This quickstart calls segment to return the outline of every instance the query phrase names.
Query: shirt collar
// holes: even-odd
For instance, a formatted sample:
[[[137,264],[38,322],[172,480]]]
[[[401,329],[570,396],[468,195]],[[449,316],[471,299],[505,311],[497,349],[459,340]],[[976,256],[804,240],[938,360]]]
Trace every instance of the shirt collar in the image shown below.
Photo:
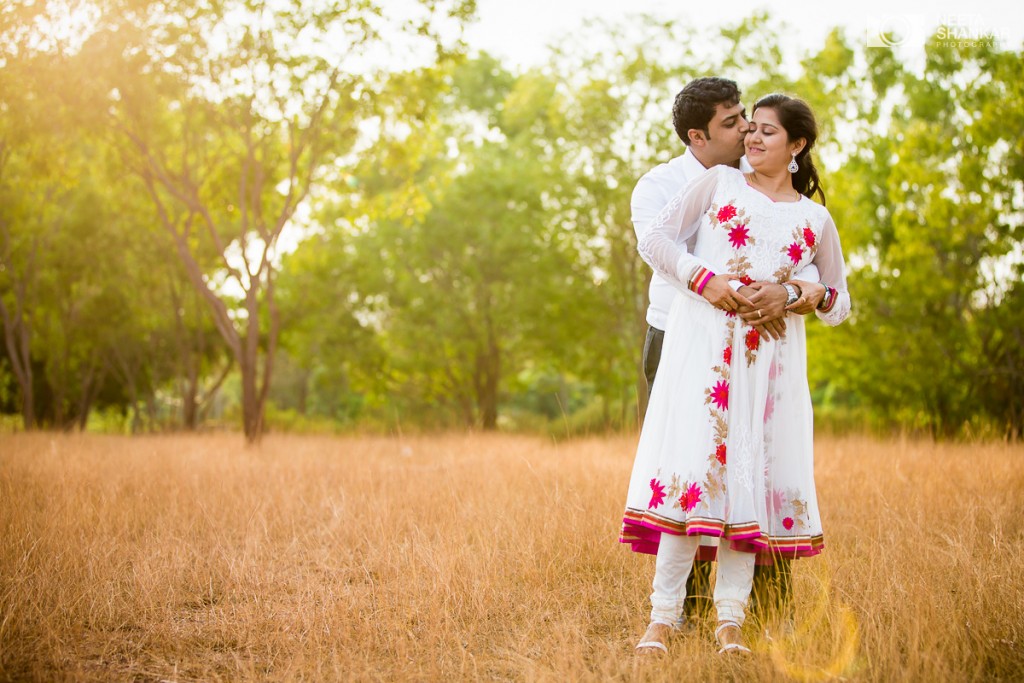
[[[688,178],[694,178],[702,174],[706,169],[691,151],[687,148],[683,155],[676,158]],[[744,173],[751,173],[753,170],[749,163],[745,155],[739,160],[739,170]]]
[[[679,157],[680,165],[687,178],[693,179],[703,174],[706,169],[691,151],[687,148],[684,154]]]

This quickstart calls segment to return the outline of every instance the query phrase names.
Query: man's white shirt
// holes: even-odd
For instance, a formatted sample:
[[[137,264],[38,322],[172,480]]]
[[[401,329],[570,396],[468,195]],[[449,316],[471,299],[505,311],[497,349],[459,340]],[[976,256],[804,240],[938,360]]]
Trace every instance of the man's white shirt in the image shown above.
[[[638,181],[631,198],[631,218],[638,240],[642,237],[654,219],[677,193],[707,170],[688,148],[683,154],[653,168]],[[669,311],[679,290],[656,272],[652,276],[649,289],[649,305],[646,318],[649,325],[659,330],[665,330]],[[817,282],[819,277],[816,266],[809,265],[793,278]],[[747,174],[753,170],[744,156],[740,161],[740,170]],[[696,238],[695,234],[686,244],[687,250],[692,254]],[[740,286],[738,282],[732,283],[736,289]]]

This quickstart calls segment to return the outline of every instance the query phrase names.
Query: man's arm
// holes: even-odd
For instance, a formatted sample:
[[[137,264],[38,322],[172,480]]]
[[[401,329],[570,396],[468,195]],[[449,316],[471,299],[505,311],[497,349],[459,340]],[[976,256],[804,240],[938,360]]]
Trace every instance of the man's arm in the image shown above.
[[[631,220],[638,242],[649,228],[654,219],[672,197],[647,173],[636,184],[631,197]]]
[[[658,205],[655,201],[641,199],[639,219],[633,224],[638,236],[637,249],[644,261],[668,282],[680,290],[693,292],[700,295],[706,282],[703,278],[694,279],[702,269],[714,275],[710,264],[689,251],[688,244],[697,231],[699,221],[717,186],[718,170],[710,170],[680,189],[656,210],[653,218],[649,221],[644,220],[647,212]],[[638,187],[641,191],[641,198],[650,196],[645,193],[647,188]]]
[[[737,277],[729,273],[715,273],[709,263],[689,251],[688,244],[697,232],[702,214],[706,211],[717,188],[721,166],[709,170],[678,191],[659,211],[650,224],[639,224],[637,249],[644,261],[668,282],[680,290],[691,292],[715,307],[734,312],[740,304],[749,304],[746,298],[736,292],[728,283]]]

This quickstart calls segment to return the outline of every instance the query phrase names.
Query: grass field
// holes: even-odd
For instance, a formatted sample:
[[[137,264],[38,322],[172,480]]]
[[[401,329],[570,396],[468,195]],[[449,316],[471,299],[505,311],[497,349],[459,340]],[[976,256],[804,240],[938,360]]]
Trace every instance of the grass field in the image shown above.
[[[417,680],[762,680],[967,681],[1024,679],[1024,446],[937,445],[926,442],[819,438],[815,458],[827,549],[820,557],[796,562],[797,631],[790,637],[766,644],[748,627],[758,652],[743,661],[716,657],[709,631],[673,641],[670,657],[655,663],[635,659],[631,647],[645,627],[654,558],[634,555],[616,541],[635,439],[623,437],[562,442],[498,434],[404,438],[268,437],[258,449],[242,448],[240,436],[223,435],[120,438],[84,435],[0,434],[0,680],[80,681]]]

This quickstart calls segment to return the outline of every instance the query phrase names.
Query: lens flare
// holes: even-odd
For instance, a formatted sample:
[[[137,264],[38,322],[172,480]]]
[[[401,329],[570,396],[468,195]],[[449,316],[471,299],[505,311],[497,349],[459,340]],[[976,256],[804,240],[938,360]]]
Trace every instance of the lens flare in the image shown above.
[[[831,587],[829,568],[826,563],[818,563],[814,578],[818,590],[805,604],[810,605],[809,613],[802,615],[799,626],[783,637],[773,639],[768,645],[768,652],[775,667],[790,679],[803,682],[841,678],[851,675],[861,666],[857,656],[860,642],[860,631],[854,611],[837,597]],[[831,659],[823,665],[813,664],[803,660],[807,653],[824,651],[828,642],[834,643]]]

